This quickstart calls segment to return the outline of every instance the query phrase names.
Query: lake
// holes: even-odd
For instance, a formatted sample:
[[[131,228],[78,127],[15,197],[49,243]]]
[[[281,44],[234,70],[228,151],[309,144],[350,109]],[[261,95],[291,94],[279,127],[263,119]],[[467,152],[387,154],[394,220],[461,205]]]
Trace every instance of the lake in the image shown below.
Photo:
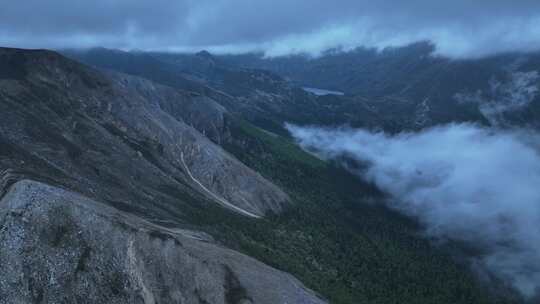
[[[319,96],[330,95],[339,95],[341,96],[345,94],[342,92],[329,90],[321,89],[317,88],[303,87],[303,90],[314,94]]]

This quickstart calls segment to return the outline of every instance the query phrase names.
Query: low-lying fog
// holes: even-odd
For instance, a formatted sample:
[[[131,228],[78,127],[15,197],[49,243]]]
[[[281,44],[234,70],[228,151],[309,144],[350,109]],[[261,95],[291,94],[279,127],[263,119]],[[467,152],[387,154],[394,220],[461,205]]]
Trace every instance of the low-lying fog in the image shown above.
[[[404,133],[395,135],[343,128],[333,129],[287,125],[289,130],[303,148],[316,153],[323,158],[329,159],[347,156],[367,164],[364,170],[349,168],[366,180],[373,182],[394,198],[388,202],[389,206],[418,219],[427,227],[425,233],[431,237],[463,241],[472,246],[479,246],[486,254],[474,261],[495,275],[511,284],[526,297],[531,297],[540,291],[540,135],[527,129],[503,130],[468,124],[451,124],[432,128],[418,133]]]

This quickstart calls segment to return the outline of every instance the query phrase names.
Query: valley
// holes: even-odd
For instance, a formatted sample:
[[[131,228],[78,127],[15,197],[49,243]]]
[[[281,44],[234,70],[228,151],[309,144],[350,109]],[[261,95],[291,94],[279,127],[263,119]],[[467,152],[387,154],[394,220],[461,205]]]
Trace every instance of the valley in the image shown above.
[[[61,270],[31,255],[0,254],[0,265],[32,264],[41,273],[63,271],[63,280],[84,284],[91,279],[108,286],[114,281],[117,289],[98,295],[99,284],[87,290],[94,301],[109,299],[133,299],[141,289],[146,302],[158,300],[151,281],[159,280],[146,274],[149,268],[159,277],[173,275],[165,268],[152,262],[158,254],[149,249],[161,245],[169,256],[158,258],[182,270],[182,256],[171,258],[175,254],[197,255],[203,268],[194,271],[214,275],[183,283],[181,292],[171,287],[158,297],[168,303],[180,292],[194,301],[214,303],[273,303],[283,295],[297,303],[501,303],[522,303],[521,295],[499,276],[482,279],[470,267],[469,257],[476,249],[456,238],[437,243],[424,234],[425,223],[386,204],[393,193],[356,173],[363,166],[348,155],[329,158],[316,156],[318,151],[304,151],[289,126],[351,127],[397,134],[405,131],[418,132],[451,122],[491,126],[478,103],[443,103],[429,91],[414,87],[415,79],[400,93],[362,95],[347,87],[343,92],[318,90],[313,94],[298,85],[304,79],[287,80],[274,72],[232,64],[233,59],[204,53],[178,55],[97,49],[82,51],[62,51],[69,59],[55,52],[1,49],[0,62],[4,72],[0,84],[2,114],[1,155],[3,206],[1,242],[24,248],[38,248],[50,256],[63,250],[75,250],[78,263],[59,257],[58,263],[68,268]],[[535,128],[535,121],[526,119],[537,111],[536,77],[519,82],[525,91],[523,107],[501,114],[507,124]],[[30,287],[37,297],[60,301],[77,300],[75,292],[62,294],[63,283],[44,293],[46,277],[42,277]],[[43,238],[14,238],[15,231],[33,231],[28,221],[43,223]],[[14,284],[29,284],[26,270],[20,283],[0,283],[0,292],[12,299],[22,299],[23,292],[5,293]],[[101,240],[105,247],[97,250],[96,236],[104,233],[133,240],[126,243]],[[80,213],[91,219],[95,218],[106,231],[93,230]],[[124,252],[127,264],[114,264],[109,257]],[[93,268],[119,274],[115,279],[95,272]],[[30,212],[17,217],[19,200]],[[57,210],[52,202],[61,200],[64,207]],[[65,209],[71,213],[59,217],[55,214]],[[273,293],[261,286],[277,286]],[[264,272],[269,280],[256,280]],[[201,256],[200,245],[210,257]],[[180,251],[170,246],[189,246]],[[467,92],[461,87],[454,92]]]

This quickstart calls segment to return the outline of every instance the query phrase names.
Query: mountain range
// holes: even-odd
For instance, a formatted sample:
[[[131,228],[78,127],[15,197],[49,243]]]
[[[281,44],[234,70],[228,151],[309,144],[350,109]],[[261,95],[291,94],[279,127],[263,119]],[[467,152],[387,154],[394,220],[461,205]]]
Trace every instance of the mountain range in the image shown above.
[[[421,234],[421,224],[381,204],[388,194],[345,170],[338,162],[322,160],[298,147],[283,124],[361,127],[393,133],[423,129],[440,124],[464,122],[490,126],[539,128],[540,100],[538,96],[540,54],[508,54],[477,60],[456,60],[435,56],[430,43],[420,43],[381,51],[360,48],[350,52],[329,51],[316,59],[305,55],[269,58],[261,54],[213,55],[205,51],[194,54],[133,52],[105,49],[47,51],[0,48],[0,267],[5,273],[0,279],[0,303],[499,303],[522,303],[519,294],[498,278],[480,278],[467,264],[467,257],[482,254],[458,242],[434,243]],[[307,91],[303,86],[345,93],[320,95]]]

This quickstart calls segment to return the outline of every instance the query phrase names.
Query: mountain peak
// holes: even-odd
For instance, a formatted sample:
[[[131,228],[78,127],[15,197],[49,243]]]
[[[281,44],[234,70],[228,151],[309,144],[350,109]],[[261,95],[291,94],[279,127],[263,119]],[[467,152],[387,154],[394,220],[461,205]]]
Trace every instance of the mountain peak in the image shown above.
[[[207,59],[213,59],[214,57],[210,52],[206,50],[203,50],[198,52],[197,51],[196,56],[201,57]]]
[[[25,78],[28,75],[29,69],[33,67],[27,63],[31,62],[34,64],[40,62],[44,63],[50,61],[54,61],[57,57],[61,57],[60,55],[52,51],[44,50],[32,50],[12,48],[6,48],[2,47],[0,50],[0,79],[11,79],[20,80]]]
[[[41,82],[45,80],[52,84],[60,84],[72,87],[78,84],[88,88],[96,88],[106,86],[107,82],[104,76],[96,70],[66,57],[54,51],[40,49],[36,50],[8,48],[0,48],[0,80],[34,81]]]

